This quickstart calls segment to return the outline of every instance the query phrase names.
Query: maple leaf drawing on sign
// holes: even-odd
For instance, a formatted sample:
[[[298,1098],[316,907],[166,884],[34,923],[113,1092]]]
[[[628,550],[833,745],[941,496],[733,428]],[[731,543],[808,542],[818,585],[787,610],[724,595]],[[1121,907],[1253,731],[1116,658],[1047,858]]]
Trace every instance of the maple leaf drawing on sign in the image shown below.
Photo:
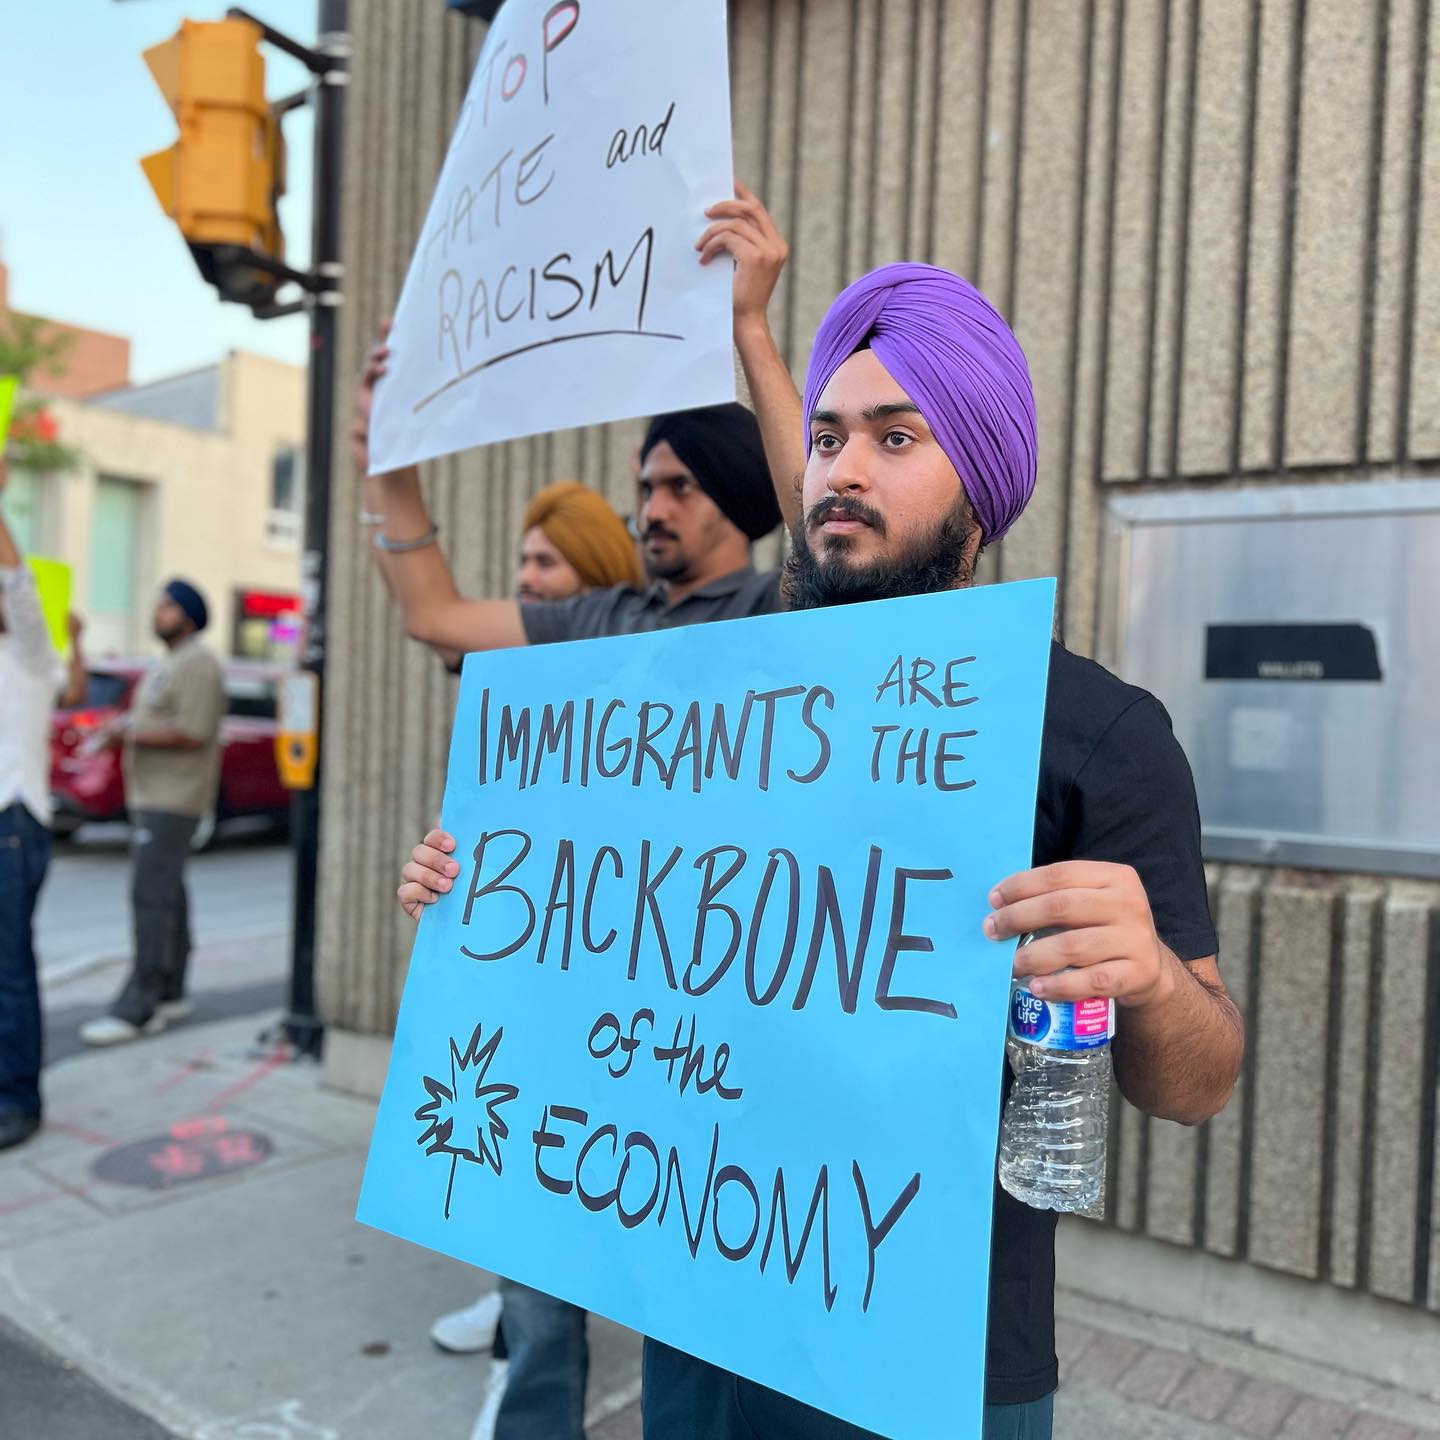
[[[517,1086],[485,1083],[503,1035],[503,1027],[498,1027],[482,1045],[482,1025],[477,1025],[463,1053],[454,1037],[450,1041],[450,1072],[448,1085],[430,1075],[421,1078],[430,1100],[415,1111],[415,1119],[428,1125],[418,1140],[427,1155],[444,1154],[450,1157],[450,1174],[443,1213],[448,1221],[457,1165],[461,1159],[502,1173],[501,1142],[509,1136],[508,1125],[498,1108],[519,1096]]]

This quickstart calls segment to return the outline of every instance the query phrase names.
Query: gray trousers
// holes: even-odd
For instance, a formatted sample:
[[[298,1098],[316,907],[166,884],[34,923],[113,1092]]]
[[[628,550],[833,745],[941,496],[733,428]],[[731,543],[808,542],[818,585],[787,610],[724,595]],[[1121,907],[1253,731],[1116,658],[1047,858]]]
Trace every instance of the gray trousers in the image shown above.
[[[130,974],[110,1013],[137,1026],[149,1021],[160,1003],[182,998],[191,943],[183,872],[199,817],[163,811],[141,810],[131,812],[132,887],[131,892],[134,932],[134,963]]]

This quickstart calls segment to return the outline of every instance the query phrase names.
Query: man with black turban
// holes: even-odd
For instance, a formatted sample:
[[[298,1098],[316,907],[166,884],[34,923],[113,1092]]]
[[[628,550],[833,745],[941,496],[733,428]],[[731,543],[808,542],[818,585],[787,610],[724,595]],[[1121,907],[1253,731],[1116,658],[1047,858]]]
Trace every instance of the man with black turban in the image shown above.
[[[750,567],[750,545],[780,524],[780,513],[758,421],[746,407],[733,403],[664,414],[652,420],[641,448],[636,485],[636,521],[648,586],[628,581],[595,587],[564,601],[473,599],[461,596],[438,545],[440,531],[428,515],[415,466],[379,478],[369,491],[379,496],[377,546],[384,554],[386,579],[401,606],[408,633],[433,647],[460,653],[651,630],[773,612],[778,606],[778,574],[758,574]],[[371,389],[385,374],[389,348],[383,341],[373,349],[356,405],[361,414],[368,412]],[[357,455],[364,446],[363,430],[353,436]]]

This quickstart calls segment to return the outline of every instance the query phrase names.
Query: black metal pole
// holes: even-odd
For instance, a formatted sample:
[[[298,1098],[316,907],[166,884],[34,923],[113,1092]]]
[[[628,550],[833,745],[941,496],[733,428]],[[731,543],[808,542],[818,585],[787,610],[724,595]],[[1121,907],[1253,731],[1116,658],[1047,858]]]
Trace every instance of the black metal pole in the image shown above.
[[[298,1054],[318,1055],[324,1030],[315,1006],[317,883],[327,621],[326,592],[335,387],[335,346],[340,289],[340,213],[345,89],[349,76],[348,0],[318,0],[318,53],[335,62],[317,76],[314,145],[313,221],[311,271],[327,285],[311,296],[311,342],[308,376],[306,487],[301,585],[305,619],[302,668],[316,677],[317,766],[313,785],[292,794],[292,833],[295,861],[294,915],[289,1003],[284,1028],[288,1039]]]

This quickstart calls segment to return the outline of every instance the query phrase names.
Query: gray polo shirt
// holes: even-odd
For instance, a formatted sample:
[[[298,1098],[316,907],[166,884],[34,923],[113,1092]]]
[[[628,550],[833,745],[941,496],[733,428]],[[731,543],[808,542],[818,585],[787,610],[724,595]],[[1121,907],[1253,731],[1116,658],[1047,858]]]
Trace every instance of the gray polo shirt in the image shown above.
[[[519,608],[528,643],[537,644],[648,632],[693,624],[775,613],[781,609],[778,571],[758,573],[747,567],[703,586],[673,606],[667,602],[663,586],[658,582],[642,590],[627,584],[591,591],[566,601],[544,603],[522,602]]]
[[[217,658],[192,635],[150,667],[137,686],[132,704],[132,728],[124,752],[126,801],[131,810],[154,810],[199,817],[209,811],[216,798],[220,764],[219,735],[226,707],[222,670]],[[193,749],[157,749],[135,744],[133,731],[171,727],[201,743]]]

